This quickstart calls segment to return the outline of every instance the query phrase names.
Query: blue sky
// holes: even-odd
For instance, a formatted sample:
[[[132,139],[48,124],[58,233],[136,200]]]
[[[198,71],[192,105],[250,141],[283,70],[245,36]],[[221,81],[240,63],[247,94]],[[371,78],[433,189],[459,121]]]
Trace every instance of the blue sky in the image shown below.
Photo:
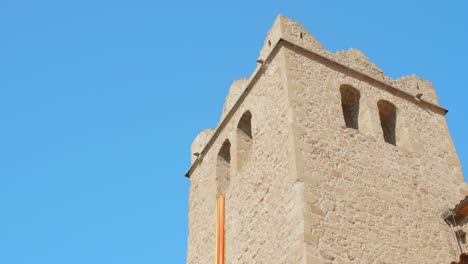
[[[433,82],[442,105],[450,110],[446,118],[463,164],[468,167],[467,111],[466,106],[467,90],[468,2],[464,0],[444,1],[221,1],[107,1],[103,0],[51,1],[0,0],[0,263],[4,264],[185,263],[187,228],[187,200],[189,181],[183,176],[189,165],[191,140],[203,129],[217,125],[225,96],[232,81],[250,75],[267,32],[279,12],[299,21],[329,49],[334,51],[354,47],[360,49],[387,74],[393,78],[414,73]]]

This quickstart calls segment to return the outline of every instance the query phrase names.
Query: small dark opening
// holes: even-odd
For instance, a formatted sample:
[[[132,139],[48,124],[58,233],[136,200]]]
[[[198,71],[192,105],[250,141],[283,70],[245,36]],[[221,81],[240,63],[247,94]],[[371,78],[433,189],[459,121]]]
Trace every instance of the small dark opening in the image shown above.
[[[271,47],[271,42],[272,41],[268,40],[268,46]]]
[[[360,98],[360,92],[352,86],[348,85],[343,85],[340,87],[341,97],[342,109],[346,127],[355,129],[359,129],[359,125],[358,122],[359,118]]]
[[[244,113],[240,120],[238,124],[238,128],[249,138],[252,139],[252,135],[251,124],[252,115],[250,111],[248,111]]]
[[[238,124],[237,131],[237,160],[238,170],[241,170],[244,165],[249,159],[251,155],[252,151],[252,143],[253,139],[252,134],[252,124],[251,126],[252,119],[252,115],[250,111],[246,111],[242,116]]]
[[[391,144],[396,145],[396,120],[397,122],[396,108],[393,104],[387,101],[383,100],[382,100],[378,102],[378,106],[381,124],[382,129],[384,138],[386,142]]]
[[[216,173],[217,189],[217,193],[218,195],[225,192],[229,185],[230,181],[230,169],[231,155],[230,151],[231,147],[231,143],[227,139],[223,144],[218,154],[217,160]]]

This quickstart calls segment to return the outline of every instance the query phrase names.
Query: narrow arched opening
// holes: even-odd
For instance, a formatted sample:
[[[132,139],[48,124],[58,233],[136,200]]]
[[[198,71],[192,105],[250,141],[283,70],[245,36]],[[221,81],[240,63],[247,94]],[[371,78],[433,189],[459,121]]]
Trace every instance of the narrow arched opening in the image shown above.
[[[359,119],[360,97],[360,91],[355,88],[349,85],[342,85],[340,88],[343,115],[346,127],[355,129],[359,129]]]
[[[219,152],[218,153],[216,165],[216,175],[217,193],[218,195],[224,193],[227,189],[229,187],[230,179],[230,169],[231,155],[230,151],[231,147],[231,142],[230,144],[229,140],[225,140]]]
[[[236,139],[237,147],[237,167],[239,171],[242,168],[251,156],[253,136],[252,135],[252,115],[250,111],[246,111],[242,116],[238,124],[237,129],[237,135]]]
[[[379,113],[384,139],[386,142],[391,144],[396,145],[396,136],[397,108],[393,104],[389,102],[384,100],[380,100],[377,104],[378,105]]]

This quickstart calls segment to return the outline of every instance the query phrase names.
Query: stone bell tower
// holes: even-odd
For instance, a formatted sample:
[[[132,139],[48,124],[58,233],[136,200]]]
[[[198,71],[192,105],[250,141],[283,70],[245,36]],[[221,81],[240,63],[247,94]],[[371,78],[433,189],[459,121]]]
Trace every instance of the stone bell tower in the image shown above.
[[[186,175],[190,179],[189,228],[187,264],[200,264],[214,263],[219,238],[217,200],[220,194],[224,194],[223,259],[227,264],[262,263],[269,264],[314,263],[450,263],[459,253],[450,229],[440,215],[467,194],[460,163],[445,120],[446,109],[440,106],[432,83],[413,75],[394,80],[387,76],[358,49],[330,52],[298,23],[282,16],[278,16],[268,34],[258,60],[257,67],[250,77],[233,82],[226,100],[219,124],[215,129],[208,129],[199,134],[192,144],[192,164]]]

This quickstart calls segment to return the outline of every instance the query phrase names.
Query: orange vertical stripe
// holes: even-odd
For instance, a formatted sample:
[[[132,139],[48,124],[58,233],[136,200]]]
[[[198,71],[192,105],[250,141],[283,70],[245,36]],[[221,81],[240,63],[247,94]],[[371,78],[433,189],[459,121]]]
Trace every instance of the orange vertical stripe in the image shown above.
[[[221,264],[221,259],[223,256],[221,251],[221,247],[223,239],[221,235],[222,229],[222,225],[223,225],[221,217],[223,211],[221,203],[221,196],[219,196],[218,199],[218,205],[219,209],[218,218],[218,264]]]
[[[215,240],[215,264],[218,264],[219,262],[219,199],[217,199],[216,204],[216,223]]]
[[[221,242],[221,264],[224,264],[225,262],[225,196],[223,192],[221,199],[221,220],[222,218],[221,225],[221,237],[222,235]]]
[[[216,220],[216,231],[215,260],[215,264],[224,264],[225,262],[225,197],[224,193],[217,197]]]

